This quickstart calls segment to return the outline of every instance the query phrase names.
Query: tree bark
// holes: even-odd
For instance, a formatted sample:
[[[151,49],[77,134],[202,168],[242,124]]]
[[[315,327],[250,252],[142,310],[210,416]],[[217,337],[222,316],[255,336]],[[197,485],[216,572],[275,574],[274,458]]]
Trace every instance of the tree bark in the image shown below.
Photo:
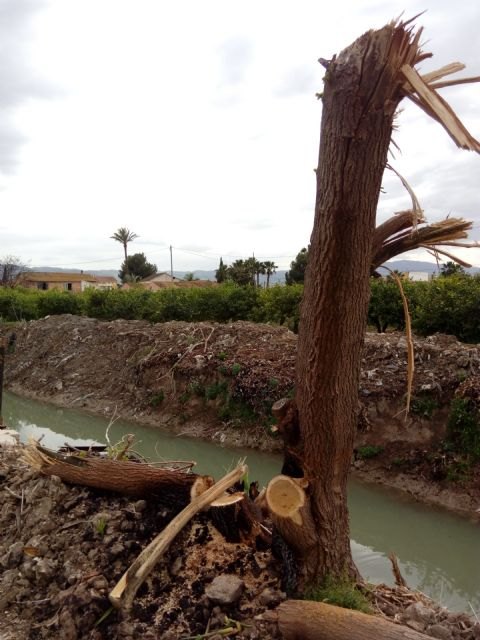
[[[284,640],[353,640],[415,640],[425,640],[430,637],[404,626],[393,623],[378,616],[369,615],[319,602],[288,600],[280,605],[277,610],[278,620],[278,625]]]
[[[286,443],[287,451],[295,453],[308,483],[311,519],[315,545],[297,552],[303,582],[317,582],[327,576],[356,575],[350,549],[346,485],[352,454],[358,407],[358,391],[361,351],[365,333],[369,292],[369,281],[377,204],[391,136],[394,113],[402,97],[401,65],[415,63],[419,53],[417,40],[403,24],[390,24],[380,30],[366,33],[326,65],[314,225],[311,239],[300,320],[296,377],[297,434]]]
[[[147,464],[94,457],[64,456],[37,445],[26,448],[23,455],[26,462],[45,475],[56,475],[69,484],[77,484],[138,497],[155,497],[159,502],[181,509],[195,497],[203,492],[214,484],[213,478],[190,473],[156,468]]]

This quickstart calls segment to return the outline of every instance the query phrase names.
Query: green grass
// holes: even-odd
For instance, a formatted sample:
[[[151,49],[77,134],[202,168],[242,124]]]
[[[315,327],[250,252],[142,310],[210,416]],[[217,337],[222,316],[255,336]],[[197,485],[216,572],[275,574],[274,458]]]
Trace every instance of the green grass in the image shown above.
[[[328,575],[321,585],[311,585],[305,590],[304,599],[327,603],[333,605],[366,613],[372,612],[369,600],[360,590],[358,590],[353,582],[347,578],[334,579]]]

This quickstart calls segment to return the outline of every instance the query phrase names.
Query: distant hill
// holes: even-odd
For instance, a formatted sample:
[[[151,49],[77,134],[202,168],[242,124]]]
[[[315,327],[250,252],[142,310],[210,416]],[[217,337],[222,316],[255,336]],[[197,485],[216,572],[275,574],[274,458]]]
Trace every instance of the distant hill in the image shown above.
[[[104,276],[108,276],[116,278],[118,281],[118,270],[108,269],[103,270],[79,269],[70,269],[51,267],[33,267],[28,269],[29,271],[50,273],[53,272],[80,273],[84,272],[91,275]]]
[[[411,271],[434,273],[438,272],[438,264],[425,261],[405,260],[396,260],[385,263],[389,269],[404,272],[413,272]],[[215,270],[193,270],[188,271],[174,271],[174,276],[178,278],[183,279],[187,273],[193,273],[195,278],[202,280],[208,280],[215,281]],[[50,267],[35,267],[30,270],[40,272],[60,272],[81,273],[81,269],[66,269]],[[118,280],[118,270],[109,269],[101,270],[89,270],[85,269],[84,271],[92,275],[105,276],[112,276]],[[279,270],[270,277],[270,285],[280,284],[284,286],[286,270]],[[466,270],[470,274],[480,273],[480,268],[474,267]],[[260,276],[260,284],[266,283],[266,276]],[[386,270],[379,268],[380,273],[387,274]]]
[[[422,272],[435,273],[441,271],[438,267],[437,263],[431,263],[426,261],[404,260],[396,260],[394,261],[390,261],[384,264],[390,269],[404,272],[409,272],[416,271]],[[467,272],[472,274],[480,272],[479,267],[473,267],[470,269],[466,269]],[[440,263],[440,269],[443,263]],[[383,271],[379,268],[380,273]],[[383,270],[384,274],[385,270]]]

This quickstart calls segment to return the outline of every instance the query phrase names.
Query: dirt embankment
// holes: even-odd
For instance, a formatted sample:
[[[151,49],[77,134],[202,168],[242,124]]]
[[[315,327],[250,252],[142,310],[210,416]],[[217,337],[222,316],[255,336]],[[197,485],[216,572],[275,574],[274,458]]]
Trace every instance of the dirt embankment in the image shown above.
[[[0,329],[0,335],[16,336],[7,358],[5,385],[12,391],[65,406],[79,407],[109,416],[116,410],[122,417],[188,434],[266,450],[281,449],[281,443],[269,434],[271,403],[293,392],[297,337],[285,328],[241,322],[230,324],[172,322],[154,325],[139,321],[104,322],[64,314]],[[404,413],[407,371],[407,344],[403,334],[367,334],[365,343],[360,384],[356,471],[364,479],[397,486],[420,498],[473,514],[480,504],[480,474],[474,470],[465,476],[454,477],[437,446],[444,436],[450,402],[457,387],[463,380],[480,373],[480,348],[475,345],[466,345],[447,335],[415,340],[415,370],[412,411],[406,421]],[[371,458],[365,456],[374,446],[379,453]]]
[[[64,485],[57,477],[41,477],[22,461],[20,448],[0,448],[0,640],[138,640],[190,640],[195,637],[216,640],[227,637],[249,640],[272,640],[282,637],[275,623],[268,621],[265,612],[276,607],[287,596],[281,591],[280,565],[269,549],[259,550],[242,543],[227,543],[211,523],[208,512],[198,515],[177,537],[139,590],[131,610],[112,610],[108,595],[125,571],[175,514],[171,506],[158,498],[134,499],[84,487]],[[469,613],[450,613],[421,594],[402,588],[365,586],[373,612],[439,639],[476,640],[480,637],[480,626]]]

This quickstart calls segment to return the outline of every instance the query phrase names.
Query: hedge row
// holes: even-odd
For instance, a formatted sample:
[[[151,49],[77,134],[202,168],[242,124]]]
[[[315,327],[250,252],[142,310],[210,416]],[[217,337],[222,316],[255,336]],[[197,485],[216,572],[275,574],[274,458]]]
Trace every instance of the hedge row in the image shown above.
[[[249,286],[242,287],[232,284],[225,284],[220,286],[204,288],[165,289],[155,292],[138,289],[105,291],[89,289],[80,294],[52,290],[46,292],[30,289],[12,289],[0,288],[0,318],[4,321],[28,320],[63,313],[82,315],[107,320],[122,319],[143,319],[152,322],[163,322],[172,320],[225,322],[239,320],[285,324],[295,331],[298,325],[298,311],[303,289],[301,285],[260,289]]]
[[[109,320],[118,319],[143,319],[152,322],[163,322],[172,320],[225,322],[239,320],[280,324],[297,331],[299,318],[299,305],[303,290],[303,285],[280,286],[260,290],[250,286],[243,287],[228,283],[214,287],[204,288],[166,289],[156,292],[139,289],[104,291],[90,289],[80,294],[52,290],[46,292],[34,290],[0,288],[0,319],[4,321],[28,320],[56,314],[67,313]],[[422,336],[437,332],[452,334],[466,342],[480,342],[480,276],[454,276],[439,278],[431,282],[404,283],[414,330]],[[368,323],[381,331],[389,329],[403,329],[405,323],[400,293],[396,284],[388,280],[372,279]]]

